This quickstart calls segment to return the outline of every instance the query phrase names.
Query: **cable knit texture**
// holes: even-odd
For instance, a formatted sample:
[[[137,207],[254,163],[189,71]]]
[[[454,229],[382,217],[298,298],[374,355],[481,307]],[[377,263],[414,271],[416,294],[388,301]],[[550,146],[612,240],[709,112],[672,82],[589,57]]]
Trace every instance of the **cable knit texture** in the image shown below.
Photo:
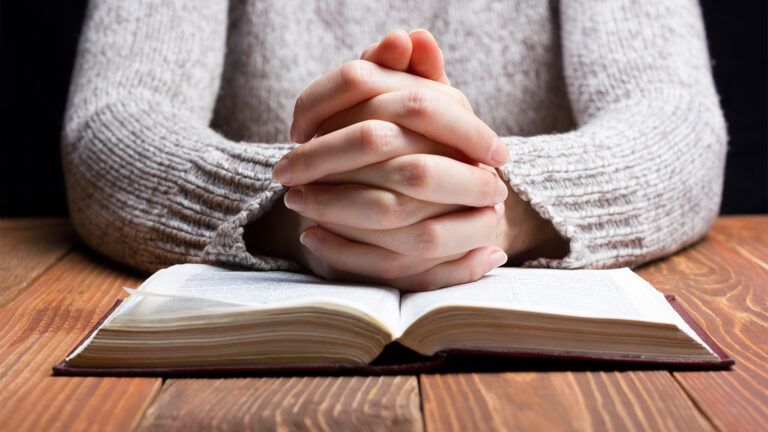
[[[282,194],[283,188],[271,178],[272,166],[295,145],[287,142],[294,100],[301,90],[324,72],[358,56],[362,49],[394,28],[428,28],[442,45],[451,82],[469,97],[477,115],[507,141],[512,156],[501,171],[507,182],[570,242],[570,253],[563,260],[536,260],[528,265],[569,268],[635,265],[668,254],[701,238],[716,217],[720,203],[727,136],[713,81],[699,6],[694,0],[640,2],[629,0],[404,1],[334,0],[308,2],[301,0],[91,0],[80,44],[63,133],[63,158],[72,220],[84,241],[102,253],[146,271],[175,263],[194,262],[241,265],[257,269],[296,269],[295,263],[247,253],[242,235],[244,226],[258,219]]]

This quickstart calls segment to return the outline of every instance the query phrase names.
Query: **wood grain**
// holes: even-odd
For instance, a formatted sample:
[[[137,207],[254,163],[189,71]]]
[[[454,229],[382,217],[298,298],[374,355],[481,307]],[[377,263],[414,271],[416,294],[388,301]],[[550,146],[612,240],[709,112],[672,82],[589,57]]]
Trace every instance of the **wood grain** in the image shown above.
[[[68,252],[73,240],[67,224],[60,220],[35,221],[23,220],[0,220],[0,405],[0,430],[129,430],[140,424],[142,430],[190,429],[369,430],[435,430],[508,430],[512,429],[557,430],[712,430],[758,430],[768,423],[768,305],[768,217],[719,218],[707,240],[679,254],[640,269],[639,273],[662,291],[676,295],[691,314],[738,362],[731,372],[528,372],[447,374],[416,377],[324,377],[205,380],[168,380],[161,392],[159,379],[51,378],[50,367],[61,359],[122,293],[122,286],[136,286],[143,276],[129,274],[83,251]],[[423,418],[419,405],[420,382]]]
[[[61,360],[122,294],[122,286],[137,286],[139,279],[102,262],[98,259],[79,251],[74,251],[54,265],[12,301],[0,309],[0,430],[16,431],[29,430],[131,430],[136,424],[158,390],[162,380],[156,379],[77,378],[51,376],[51,367]]]
[[[422,375],[420,379],[425,421],[427,431],[476,430],[492,431],[503,430],[699,430],[712,430],[711,426],[669,374],[663,371],[645,371],[639,372],[545,372],[473,373],[434,375]]]
[[[744,246],[746,241],[757,237],[747,235],[742,237],[719,230],[721,223],[706,240],[684,252],[640,270],[640,274],[663,292],[675,294],[696,321],[737,361],[731,372],[682,372],[673,374],[713,423],[722,430],[763,430],[768,423],[768,328],[768,269],[761,265],[768,258],[760,253],[761,247]],[[744,255],[743,250],[751,250],[749,255]]]
[[[768,217],[720,218],[710,234],[709,239],[670,258],[647,266],[638,272],[664,292],[676,294],[692,315],[727,351],[736,357],[737,365],[732,372],[695,372],[675,373],[674,378],[665,372],[596,373],[584,372],[424,375],[420,378],[425,420],[428,430],[458,430],[475,429],[490,430],[531,429],[538,430],[601,429],[617,430],[634,429],[647,430],[702,429],[711,428],[709,421],[722,430],[757,430],[768,424],[767,333],[768,295],[767,258],[768,232],[765,228]],[[676,379],[683,387],[675,385]]]
[[[768,216],[754,216],[731,216],[718,218],[709,234],[710,237],[715,238],[731,246],[748,259],[754,262],[768,271]]]
[[[420,431],[423,427],[419,405],[418,386],[416,377],[389,376],[385,377],[309,377],[200,380],[193,379],[169,380],[147,414],[139,429],[143,431],[246,430],[359,431]]]
[[[66,219],[0,219],[0,307],[12,300],[39,275],[57,261],[69,251],[75,242],[74,234]]]

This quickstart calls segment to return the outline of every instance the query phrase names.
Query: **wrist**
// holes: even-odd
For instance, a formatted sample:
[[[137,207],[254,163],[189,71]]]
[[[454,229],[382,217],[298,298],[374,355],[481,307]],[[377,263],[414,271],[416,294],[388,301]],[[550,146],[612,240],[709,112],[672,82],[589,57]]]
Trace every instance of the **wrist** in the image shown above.
[[[505,217],[501,222],[500,245],[509,257],[508,263],[512,265],[521,265],[526,262],[540,258],[561,259],[569,253],[569,242],[561,236],[549,220],[543,217],[533,208],[529,202],[525,201],[507,184],[508,190],[508,196],[505,202]]]

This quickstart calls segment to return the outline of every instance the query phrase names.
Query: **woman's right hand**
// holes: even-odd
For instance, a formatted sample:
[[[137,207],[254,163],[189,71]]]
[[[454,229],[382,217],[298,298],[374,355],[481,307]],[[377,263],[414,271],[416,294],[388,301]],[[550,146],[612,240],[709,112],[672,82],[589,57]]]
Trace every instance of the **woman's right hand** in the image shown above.
[[[493,161],[493,154],[481,156],[477,147],[496,145],[495,134],[473,114],[466,97],[447,84],[438,47],[428,32],[416,32],[415,45],[405,32],[393,32],[363,55],[389,66],[398,63],[397,37],[407,40],[397,67],[418,70],[440,82],[358,61],[347,64],[310,85],[298,100],[292,136],[300,141],[306,133],[317,136],[287,156],[275,169],[275,179],[292,187],[285,198],[286,205],[301,214],[301,239],[306,248],[299,259],[316,273],[331,279],[364,280],[384,283],[406,289],[430,289],[474,280],[505,261],[507,256],[498,248],[506,187],[493,171],[468,162],[474,157]],[[380,78],[355,86],[361,78],[353,75],[366,68]],[[430,104],[425,112],[409,110],[414,98]],[[410,55],[422,53],[420,62]],[[384,90],[381,94],[371,93],[375,89]]]
[[[330,279],[349,279],[374,281],[412,290],[422,290],[471,281],[507,260],[499,246],[504,232],[504,201],[507,196],[507,187],[492,171],[439,155],[454,151],[391,123],[368,120],[320,137],[297,149],[290,162],[299,166],[304,183],[291,188],[285,196],[285,205],[298,213],[308,222],[302,225],[301,241],[310,253],[303,257],[313,271]],[[339,162],[350,170],[328,175]]]

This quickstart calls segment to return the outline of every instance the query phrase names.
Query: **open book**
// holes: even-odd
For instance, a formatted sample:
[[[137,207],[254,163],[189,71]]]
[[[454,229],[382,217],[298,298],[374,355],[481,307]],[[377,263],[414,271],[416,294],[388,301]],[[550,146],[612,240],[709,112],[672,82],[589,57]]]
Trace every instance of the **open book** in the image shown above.
[[[154,371],[235,368],[239,370],[336,368],[371,364],[390,343],[396,342],[424,356],[452,352],[576,358],[615,361],[652,362],[720,367],[733,363],[701,331],[699,335],[657,290],[629,269],[601,270],[497,269],[475,282],[430,292],[403,294],[389,287],[331,282],[298,273],[235,271],[204,265],[187,264],[174,266],[155,273],[118,306],[54,371],[59,374],[97,374],[101,371]]]

